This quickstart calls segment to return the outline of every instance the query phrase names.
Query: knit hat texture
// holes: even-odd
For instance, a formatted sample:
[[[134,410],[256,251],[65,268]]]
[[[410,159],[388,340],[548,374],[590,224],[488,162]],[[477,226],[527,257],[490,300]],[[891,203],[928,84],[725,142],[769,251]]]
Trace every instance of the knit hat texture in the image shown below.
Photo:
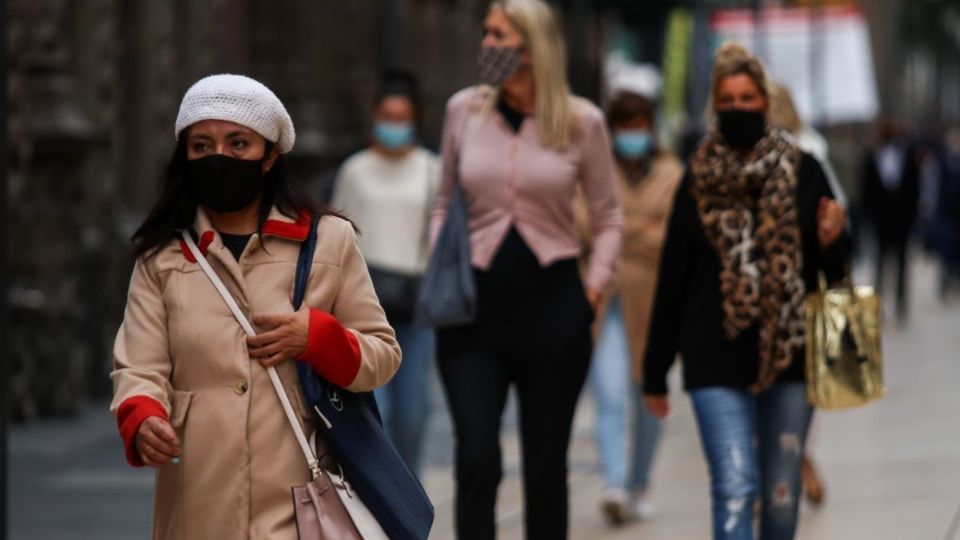
[[[222,120],[234,122],[254,130],[268,140],[275,143],[280,153],[287,153],[293,148],[295,137],[295,130],[291,119],[282,103],[272,91],[260,82],[246,76],[230,74],[220,74],[209,76],[199,80],[186,92],[181,103],[175,126],[175,138],[179,139],[180,132],[191,125],[204,120]]]

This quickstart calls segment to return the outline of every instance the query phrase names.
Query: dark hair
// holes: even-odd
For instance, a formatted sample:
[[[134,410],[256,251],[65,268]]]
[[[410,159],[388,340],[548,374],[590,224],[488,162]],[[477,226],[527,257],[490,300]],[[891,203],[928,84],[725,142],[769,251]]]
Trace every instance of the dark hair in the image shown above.
[[[395,69],[388,69],[382,75],[380,85],[374,97],[373,107],[376,108],[388,97],[402,97],[408,99],[413,106],[415,118],[418,116],[420,109],[420,103],[419,86],[416,77],[411,73],[407,71]]]
[[[143,223],[132,236],[133,249],[136,256],[152,257],[182,230],[192,228],[198,205],[187,183],[186,172],[187,154],[185,133],[180,139],[162,174],[160,194],[154,206]],[[264,176],[258,218],[258,234],[260,234],[273,206],[286,216],[296,220],[301,212],[310,212],[320,216],[331,215],[343,218],[341,214],[326,205],[317,204],[303,188],[290,177],[284,155],[280,155],[271,168]],[[274,144],[267,140],[265,150],[265,157],[273,149]]]
[[[612,128],[616,125],[633,119],[639,117],[647,118],[652,124],[655,120],[655,105],[653,101],[648,98],[632,92],[623,91],[616,95],[609,108],[607,115],[607,122],[609,127]]]

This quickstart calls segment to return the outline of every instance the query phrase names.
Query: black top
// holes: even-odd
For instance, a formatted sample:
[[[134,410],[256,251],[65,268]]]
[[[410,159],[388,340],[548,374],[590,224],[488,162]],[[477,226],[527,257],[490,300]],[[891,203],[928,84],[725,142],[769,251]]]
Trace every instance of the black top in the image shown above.
[[[236,260],[238,261],[250,239],[253,234],[239,235],[228,234],[220,232],[220,235],[223,243],[230,251]]]
[[[682,355],[684,370],[684,386],[687,390],[715,386],[746,388],[755,383],[759,365],[757,324],[731,341],[724,336],[722,328],[722,298],[719,285],[720,259],[706,237],[690,188],[692,181],[689,170],[676,194],[660,265],[658,281],[644,366],[644,393],[663,395],[667,390],[666,376],[678,352]],[[831,282],[843,277],[851,249],[850,237],[846,232],[826,252],[820,249],[817,234],[816,212],[821,197],[835,198],[817,160],[804,153],[798,172],[797,203],[803,258],[802,273],[807,292],[818,287],[818,271],[823,270]],[[780,380],[804,380],[804,352],[800,351],[789,368],[780,373]]]
[[[906,239],[912,229],[917,216],[920,190],[920,174],[917,155],[915,150],[904,145],[901,150],[903,151],[903,163],[898,187],[893,190],[887,189],[880,177],[876,162],[876,148],[864,154],[861,165],[861,189],[864,214],[870,219],[882,242]]]
[[[510,107],[502,99],[498,101],[497,109],[500,113],[514,131],[514,134],[518,132],[526,115],[519,111]]]

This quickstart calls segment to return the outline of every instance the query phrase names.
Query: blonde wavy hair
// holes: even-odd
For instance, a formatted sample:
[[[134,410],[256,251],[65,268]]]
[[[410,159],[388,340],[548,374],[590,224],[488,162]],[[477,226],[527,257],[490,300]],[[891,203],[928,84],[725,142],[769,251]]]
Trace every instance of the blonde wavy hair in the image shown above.
[[[530,51],[535,89],[535,111],[534,116],[542,143],[549,148],[564,150],[578,134],[579,128],[572,107],[572,96],[567,82],[565,45],[556,18],[550,6],[542,0],[494,0],[490,6],[489,10],[500,9],[512,25],[516,27],[524,37],[526,48]],[[488,111],[493,109],[499,97],[499,88],[491,91],[486,107]]]
[[[751,78],[768,102],[768,117],[771,100],[771,86],[764,66],[760,59],[749,51],[742,45],[733,41],[726,41],[716,50],[711,77],[711,90],[705,112],[708,126],[714,128],[715,110],[715,100],[720,82],[724,78],[740,74],[744,74]]]
[[[788,89],[784,86],[773,81],[770,85],[771,92],[770,109],[768,116],[771,123],[782,127],[792,134],[796,135],[802,131],[804,125],[797,111],[791,95]]]

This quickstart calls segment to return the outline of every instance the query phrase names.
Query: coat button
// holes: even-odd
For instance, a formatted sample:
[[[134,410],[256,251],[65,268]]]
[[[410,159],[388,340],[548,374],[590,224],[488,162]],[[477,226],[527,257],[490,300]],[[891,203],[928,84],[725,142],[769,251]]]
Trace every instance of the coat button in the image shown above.
[[[234,383],[233,388],[234,392],[238,395],[243,395],[248,390],[249,386],[247,381],[243,379],[239,379]]]

